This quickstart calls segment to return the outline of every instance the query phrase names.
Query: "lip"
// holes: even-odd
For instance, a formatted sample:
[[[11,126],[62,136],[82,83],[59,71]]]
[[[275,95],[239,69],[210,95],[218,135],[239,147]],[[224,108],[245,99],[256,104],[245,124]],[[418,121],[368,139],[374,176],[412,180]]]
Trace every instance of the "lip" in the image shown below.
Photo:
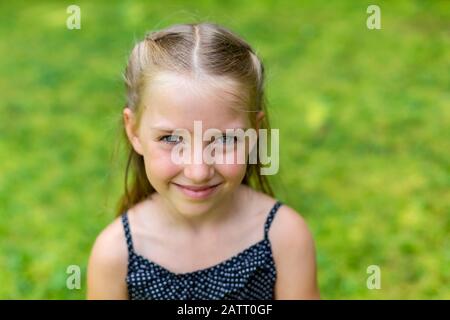
[[[218,188],[218,187],[221,183],[209,186],[190,186],[173,183],[179,190],[183,192],[187,197],[195,199],[203,199],[207,198],[213,194]]]

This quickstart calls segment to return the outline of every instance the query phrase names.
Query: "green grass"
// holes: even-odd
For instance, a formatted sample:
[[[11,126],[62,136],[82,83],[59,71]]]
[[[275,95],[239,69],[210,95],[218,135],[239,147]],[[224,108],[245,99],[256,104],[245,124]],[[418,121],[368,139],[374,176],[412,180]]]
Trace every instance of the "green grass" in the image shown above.
[[[366,9],[371,1],[310,1],[301,4],[296,1],[238,1],[198,2],[186,5],[183,1],[126,1],[119,3],[77,1],[82,13],[81,30],[66,30],[67,6],[74,2],[1,2],[0,8],[0,298],[82,299],[85,295],[86,265],[90,249],[96,236],[114,217],[114,207],[122,189],[124,156],[112,156],[117,141],[121,136],[119,121],[125,100],[121,75],[130,49],[147,31],[182,22],[211,21],[225,25],[245,37],[263,58],[268,73],[267,86],[273,128],[280,128],[280,173],[273,179],[279,198],[300,212],[306,218],[316,240],[320,287],[323,298],[350,299],[450,299],[450,104],[449,94],[450,4],[445,1],[377,1],[381,8],[382,30],[366,29]],[[66,284],[68,265],[80,265],[82,273],[82,290],[67,290]],[[382,275],[381,290],[367,290],[368,265],[380,265]]]

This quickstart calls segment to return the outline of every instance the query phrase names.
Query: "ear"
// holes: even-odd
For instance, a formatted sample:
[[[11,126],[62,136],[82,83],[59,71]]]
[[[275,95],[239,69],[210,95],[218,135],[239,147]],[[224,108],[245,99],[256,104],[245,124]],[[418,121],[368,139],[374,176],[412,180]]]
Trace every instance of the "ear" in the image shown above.
[[[256,130],[258,131],[260,127],[261,123],[265,116],[265,112],[263,111],[259,111],[256,115]]]
[[[130,108],[126,107],[125,107],[123,111],[123,114],[124,124],[127,136],[133,148],[138,154],[143,155],[143,149],[140,141],[139,136],[135,131],[136,126],[136,122],[137,120],[135,114]]]

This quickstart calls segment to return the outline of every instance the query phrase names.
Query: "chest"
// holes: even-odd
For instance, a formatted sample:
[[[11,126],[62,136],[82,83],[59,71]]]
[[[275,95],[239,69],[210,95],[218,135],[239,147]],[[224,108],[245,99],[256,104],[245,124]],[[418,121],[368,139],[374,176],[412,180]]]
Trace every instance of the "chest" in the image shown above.
[[[136,251],[141,255],[153,262],[175,273],[185,273],[205,269],[225,261],[247,249],[263,239],[263,221],[258,221],[261,219],[255,219],[239,226],[234,226],[219,232],[212,233],[202,236],[182,237],[175,233],[150,233],[140,232],[136,238]]]

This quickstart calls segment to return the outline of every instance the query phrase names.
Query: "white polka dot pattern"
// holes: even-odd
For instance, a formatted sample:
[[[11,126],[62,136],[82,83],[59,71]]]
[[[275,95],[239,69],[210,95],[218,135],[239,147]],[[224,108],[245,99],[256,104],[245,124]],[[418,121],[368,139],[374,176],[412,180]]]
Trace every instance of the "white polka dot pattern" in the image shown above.
[[[270,226],[275,214],[282,203],[277,201],[268,215],[264,228],[264,239],[242,251],[236,255],[222,262],[211,267],[187,273],[174,273],[142,256],[134,251],[127,213],[122,214],[122,221],[128,249],[128,271],[126,279],[128,290],[129,298],[133,300],[153,299],[160,300],[212,300],[216,299],[251,300],[264,300],[273,299],[273,294],[276,277],[276,270],[268,234]]]

